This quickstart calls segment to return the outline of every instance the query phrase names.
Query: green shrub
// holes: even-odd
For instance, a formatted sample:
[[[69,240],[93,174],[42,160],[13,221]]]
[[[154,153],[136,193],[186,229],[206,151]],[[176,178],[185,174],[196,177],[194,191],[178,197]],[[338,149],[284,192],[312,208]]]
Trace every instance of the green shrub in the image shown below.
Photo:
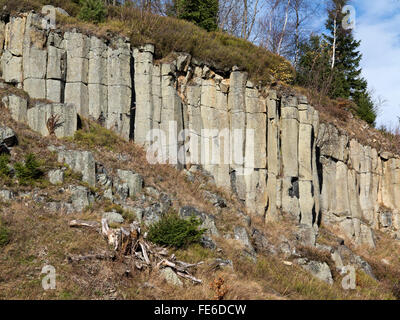
[[[4,224],[0,218],[0,247],[4,246],[9,243],[10,239],[10,231]]]
[[[104,21],[106,17],[107,13],[107,11],[102,0],[81,0],[81,3],[80,1],[82,7],[80,12],[78,16],[79,19],[90,22],[99,23]]]
[[[201,222],[198,218],[192,217],[188,220],[183,219],[179,217],[175,212],[170,214],[166,215],[159,221],[150,226],[148,234],[148,239],[156,244],[170,246],[180,248],[199,241],[206,229],[199,229]]]
[[[78,143],[83,146],[91,148],[98,147],[104,147],[111,150],[119,143],[119,139],[116,134],[109,130],[93,122],[87,122],[86,121],[87,125],[85,129],[81,129],[75,132],[73,139],[73,141]]]
[[[10,176],[11,172],[11,170],[8,165],[9,163],[9,156],[5,154],[4,154],[0,156],[0,175],[1,177],[5,177]]]
[[[25,163],[23,163],[19,162],[15,163],[15,167],[16,175],[20,181],[21,184],[26,184],[31,182],[34,180],[38,179],[43,175],[43,171],[40,168],[40,164],[38,160],[36,160],[36,158],[34,154],[30,153],[25,158]]]

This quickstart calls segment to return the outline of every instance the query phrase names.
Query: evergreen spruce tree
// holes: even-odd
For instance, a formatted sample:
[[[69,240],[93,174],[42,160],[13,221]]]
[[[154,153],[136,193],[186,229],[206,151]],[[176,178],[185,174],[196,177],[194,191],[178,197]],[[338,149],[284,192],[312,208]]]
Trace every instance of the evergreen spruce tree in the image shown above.
[[[103,22],[105,19],[107,14],[107,10],[103,2],[103,0],[80,0],[81,8],[80,12],[78,16],[82,20],[90,22],[99,23]]]
[[[304,87],[311,88],[321,93],[326,94],[330,89],[330,84],[331,71],[329,63],[330,55],[329,57],[328,43],[318,35],[311,35],[309,39],[300,45],[300,58],[297,66],[296,83]]]
[[[299,62],[297,80],[299,84],[315,89],[325,94],[334,99],[339,98],[351,99],[357,106],[356,112],[358,116],[370,124],[374,124],[377,111],[368,88],[367,82],[361,75],[360,63],[362,56],[358,49],[360,45],[360,41],[356,41],[353,36],[352,29],[346,29],[342,27],[342,22],[345,17],[342,13],[342,8],[348,4],[348,0],[331,0],[331,6],[328,12],[328,18],[325,25],[329,34],[324,34],[322,39],[318,37],[311,37],[308,43],[305,43],[302,48],[301,57]]]
[[[175,0],[175,9],[176,15],[179,19],[183,19],[194,23],[200,27],[208,31],[215,31],[218,25],[217,24],[219,5],[219,0]]]
[[[360,62],[363,56],[358,49],[361,42],[354,39],[352,29],[346,29],[342,27],[342,22],[345,17],[341,9],[348,4],[348,0],[332,0],[332,6],[328,12],[328,19],[326,23],[326,29],[331,33],[324,36],[331,49],[331,61],[332,63],[333,51],[335,49],[332,74],[332,84],[329,96],[333,98],[345,98],[353,100],[357,107],[356,111],[359,116],[370,124],[374,124],[376,117],[376,109],[369,92],[367,82],[361,75]]]

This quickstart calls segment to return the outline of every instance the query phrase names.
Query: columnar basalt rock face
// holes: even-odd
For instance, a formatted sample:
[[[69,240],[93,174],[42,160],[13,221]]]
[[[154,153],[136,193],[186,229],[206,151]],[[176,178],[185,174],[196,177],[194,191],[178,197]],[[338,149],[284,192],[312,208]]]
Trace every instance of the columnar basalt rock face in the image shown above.
[[[87,182],[90,186],[94,186],[96,182],[96,166],[94,158],[92,153],[87,151],[65,150],[58,150],[58,162],[62,163],[66,163],[72,170],[82,173],[82,181]]]
[[[52,117],[54,121],[54,134],[59,138],[68,137],[73,136],[78,126],[77,120],[78,120],[76,107],[72,104],[52,103],[37,103],[29,108],[27,99],[13,94],[3,97],[2,102],[9,110],[12,118],[16,121],[27,124],[30,128],[44,136],[51,134],[49,131],[48,122]]]
[[[53,104],[38,104],[32,108],[27,110],[27,123],[29,127],[36,131],[45,136],[49,134],[49,129],[47,126],[48,120],[52,117],[57,116],[57,121],[54,132],[58,138],[68,137],[73,135],[77,128],[77,112],[75,106],[71,104],[51,103]]]
[[[320,123],[318,111],[309,105],[305,97],[286,94],[258,86],[250,81],[247,74],[235,66],[230,72],[216,70],[186,54],[178,53],[172,58],[156,62],[154,58],[154,44],[133,49],[127,39],[118,38],[108,41],[73,30],[64,33],[59,30],[43,30],[41,20],[37,14],[31,13],[13,17],[6,23],[0,22],[0,72],[4,82],[22,88],[33,98],[46,98],[54,103],[40,103],[28,110],[28,100],[14,95],[6,96],[2,102],[8,107],[14,120],[26,123],[33,129],[47,135],[46,122],[51,115],[59,115],[63,124],[55,132],[58,137],[71,136],[78,127],[77,115],[94,120],[128,140],[133,140],[144,147],[154,146],[153,137],[160,143],[159,160],[165,163],[177,164],[178,168],[200,165],[212,175],[217,186],[234,192],[250,211],[269,220],[279,220],[282,211],[292,214],[306,230],[317,230],[320,222],[338,227],[343,235],[359,244],[376,245],[372,229],[380,228],[388,232],[395,232],[400,229],[400,158],[387,152],[380,153],[371,147],[364,146],[330,124]],[[93,163],[89,155],[74,154],[71,159],[65,154],[60,156],[83,173],[87,182],[91,185],[95,183]]]

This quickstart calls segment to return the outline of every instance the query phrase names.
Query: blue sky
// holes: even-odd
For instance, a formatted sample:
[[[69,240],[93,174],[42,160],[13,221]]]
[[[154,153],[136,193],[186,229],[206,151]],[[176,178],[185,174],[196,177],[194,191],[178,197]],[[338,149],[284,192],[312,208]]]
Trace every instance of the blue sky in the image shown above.
[[[373,89],[375,97],[383,97],[387,102],[381,109],[380,113],[377,120],[377,126],[383,124],[394,127],[398,122],[397,117],[400,116],[400,0],[353,0],[349,3],[356,8],[356,26],[354,35],[357,40],[361,40],[360,50],[363,55],[361,66],[363,70],[363,76],[367,79],[370,89]]]

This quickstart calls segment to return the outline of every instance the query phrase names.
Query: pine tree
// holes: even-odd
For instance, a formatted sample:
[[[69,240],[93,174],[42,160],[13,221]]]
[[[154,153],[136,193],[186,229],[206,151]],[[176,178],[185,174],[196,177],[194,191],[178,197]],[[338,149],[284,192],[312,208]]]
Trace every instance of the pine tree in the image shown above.
[[[342,26],[342,22],[345,17],[342,13],[342,9],[348,2],[348,0],[331,0],[332,4],[328,12],[328,18],[326,22],[326,28],[330,33],[324,34],[322,38],[317,36],[311,36],[308,42],[304,43],[301,47],[301,55],[299,63],[297,67],[297,83],[301,85],[315,90],[334,99],[339,98],[351,99],[357,106],[356,112],[358,116],[370,124],[374,124],[376,117],[377,111],[368,88],[367,82],[361,75],[360,63],[362,56],[358,49],[360,45],[360,41],[355,40],[351,29],[346,30]]]
[[[331,75],[331,71],[329,63],[329,51],[327,42],[317,35],[311,35],[309,39],[300,45],[300,58],[297,66],[296,83],[302,86],[312,89],[325,95],[327,95],[330,90]]]
[[[97,23],[103,22],[105,19],[107,14],[107,10],[105,6],[104,5],[103,0],[80,0],[81,8],[81,10],[78,16],[81,20]]]
[[[358,107],[357,114],[364,120],[373,125],[376,117],[376,110],[368,89],[367,81],[361,75],[362,70],[360,66],[362,55],[358,49],[361,42],[354,39],[352,29],[346,29],[342,27],[342,21],[345,17],[341,9],[348,4],[348,0],[332,0],[332,6],[328,11],[328,19],[326,23],[326,29],[331,33],[323,36],[331,49],[332,82],[331,89],[328,95],[332,98],[345,98],[353,100]]]
[[[208,31],[215,31],[218,25],[217,24],[219,5],[219,0],[175,0],[175,9],[176,15],[179,19],[183,19],[194,23],[200,27]]]

